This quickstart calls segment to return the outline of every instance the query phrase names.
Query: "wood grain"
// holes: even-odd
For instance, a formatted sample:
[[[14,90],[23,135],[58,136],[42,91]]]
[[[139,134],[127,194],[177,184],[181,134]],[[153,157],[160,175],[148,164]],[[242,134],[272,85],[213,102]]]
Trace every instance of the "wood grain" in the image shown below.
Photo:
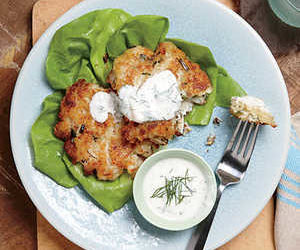
[[[34,5],[32,13],[32,37],[33,45],[38,39],[50,25],[52,23],[59,17],[72,7],[82,1],[83,0],[65,0],[63,1],[59,0],[40,0]]]
[[[51,226],[43,216],[38,212],[37,213],[37,242],[38,250],[77,250],[81,249],[81,248],[74,244],[58,232],[55,228]]]
[[[35,209],[24,189],[21,183],[15,167],[11,151],[9,132],[9,126],[10,104],[15,82],[23,62],[31,47],[31,10],[35,0],[12,1],[14,0],[0,0],[0,96],[0,190],[0,249],[36,249],[36,224]]]
[[[80,0],[66,0],[62,1],[58,0],[40,0],[34,5],[32,13],[32,41],[34,45],[39,38],[50,25],[52,23],[60,16],[70,9],[72,7],[82,1]],[[82,248],[74,244],[58,232],[55,228],[51,226],[45,218],[37,211],[36,219],[37,221],[37,246],[38,250],[78,250]]]
[[[275,57],[284,77],[290,98],[291,112],[293,114],[300,110],[300,37],[300,29],[290,27],[280,21],[271,10],[267,0],[253,0],[249,1],[245,0],[240,2],[240,14],[261,36],[268,46]]]
[[[290,51],[287,55],[282,55],[278,57],[277,61],[280,67],[287,86],[290,101],[291,109],[291,113],[294,114],[299,111],[300,111],[300,49],[295,49]]]
[[[274,237],[274,231],[273,233],[274,225],[274,199],[272,198],[265,207],[256,219],[241,233],[232,240],[227,243],[223,246],[218,249],[221,250],[260,250],[258,249],[267,250],[275,250]]]

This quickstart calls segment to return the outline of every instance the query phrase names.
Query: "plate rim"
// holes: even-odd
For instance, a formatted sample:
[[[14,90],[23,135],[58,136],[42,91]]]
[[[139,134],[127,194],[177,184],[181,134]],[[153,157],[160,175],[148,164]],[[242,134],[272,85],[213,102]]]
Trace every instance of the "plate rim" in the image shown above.
[[[55,33],[57,27],[61,27],[62,21],[74,11],[80,10],[84,6],[100,1],[94,0],[85,0],[74,6],[52,23],[41,36],[31,49],[24,62],[18,76],[14,89],[11,101],[9,127],[11,148],[13,157],[17,171],[22,183],[32,202],[46,220],[60,233],[74,243],[83,248],[91,248],[92,246],[86,241],[84,242],[80,237],[76,237],[77,234],[64,228],[64,224],[69,225],[62,220],[57,220],[55,214],[52,210],[48,210],[46,205],[41,202],[38,196],[36,196],[32,188],[29,184],[29,180],[23,169],[22,164],[17,157],[16,146],[17,141],[13,132],[16,130],[13,122],[14,120],[14,110],[18,99],[17,98],[19,90],[19,85],[21,85],[23,72],[25,67],[27,64],[33,53],[39,49],[40,45],[47,39],[51,32]],[[279,86],[281,89],[282,95],[285,105],[285,113],[287,122],[286,126],[284,142],[285,146],[282,155],[281,169],[279,169],[276,178],[276,183],[274,177],[274,183],[271,189],[272,191],[267,195],[262,203],[265,204],[259,209],[258,209],[253,218],[249,219],[245,225],[234,232],[232,232],[230,237],[225,238],[221,241],[213,245],[213,249],[221,246],[242,232],[250,223],[254,221],[257,216],[263,209],[272,196],[278,184],[287,160],[290,130],[290,105],[286,85],[279,67],[274,57],[264,41],[256,31],[239,15],[224,5],[216,1],[206,0],[200,0],[202,1],[222,9],[222,11],[231,16],[251,33],[262,46],[267,56],[277,73],[277,76],[281,83]]]

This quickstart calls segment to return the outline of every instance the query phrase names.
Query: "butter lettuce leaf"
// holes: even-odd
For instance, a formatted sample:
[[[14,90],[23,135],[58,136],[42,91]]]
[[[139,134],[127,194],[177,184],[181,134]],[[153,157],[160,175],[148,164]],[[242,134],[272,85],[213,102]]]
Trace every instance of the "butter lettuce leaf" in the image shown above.
[[[87,193],[100,205],[108,212],[110,213],[122,207],[132,196],[132,185],[133,181],[127,173],[123,173],[120,177],[113,181],[101,181],[97,179],[94,175],[85,176],[83,170],[82,166],[79,164],[73,165],[68,158],[69,157],[64,153],[63,159],[65,163],[69,170],[76,179]]]
[[[65,89],[73,84],[77,79],[84,77],[87,81],[100,84],[105,85],[105,80],[112,67],[112,62],[105,59],[107,43],[109,38],[132,16],[125,11],[118,9],[105,9],[103,10],[98,10],[88,13],[77,19],[65,25],[58,30],[53,37],[50,46],[46,63],[46,75],[50,85],[54,89]]]
[[[219,71],[219,72],[217,80],[216,99],[216,105],[220,107],[230,107],[231,102],[231,98],[234,96],[242,96],[247,95],[247,94],[239,84],[229,75],[225,69],[220,66],[218,67]]]
[[[107,46],[107,51],[110,58],[116,58],[129,48],[139,45],[146,47],[154,51],[159,43],[163,41],[168,31],[169,25],[168,18],[160,16],[152,15],[138,15],[131,18],[124,24],[122,28],[117,31],[110,39]]]
[[[57,116],[59,111],[61,99],[63,98],[63,92],[56,92],[46,97],[43,103],[43,107],[41,113],[33,125],[31,131],[31,136],[34,153],[34,164],[36,168],[51,178],[56,182],[61,185],[69,188],[77,185],[77,181],[73,177],[67,169],[62,159],[63,153],[63,142],[54,136],[53,131],[54,126],[57,122]]]

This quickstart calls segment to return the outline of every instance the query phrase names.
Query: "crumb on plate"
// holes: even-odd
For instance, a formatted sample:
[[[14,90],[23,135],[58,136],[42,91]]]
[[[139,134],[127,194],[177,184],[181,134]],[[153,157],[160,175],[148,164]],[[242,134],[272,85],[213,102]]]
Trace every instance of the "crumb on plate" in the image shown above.
[[[213,145],[215,143],[216,135],[214,135],[210,134],[207,138],[206,145],[209,146]]]

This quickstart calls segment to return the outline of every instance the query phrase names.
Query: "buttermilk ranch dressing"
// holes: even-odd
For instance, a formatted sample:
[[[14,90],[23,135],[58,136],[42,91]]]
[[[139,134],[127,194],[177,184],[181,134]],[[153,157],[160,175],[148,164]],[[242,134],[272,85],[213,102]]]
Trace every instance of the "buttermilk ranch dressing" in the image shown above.
[[[149,121],[156,121],[172,119],[177,116],[183,117],[188,112],[192,109],[192,104],[188,102],[183,101],[180,94],[179,85],[175,76],[171,71],[166,70],[149,77],[140,87],[129,85],[123,86],[118,92],[118,96],[113,93],[98,92],[93,96],[89,106],[92,117],[97,121],[102,123],[107,120],[109,112],[119,118],[124,114],[129,120],[141,123]]]
[[[113,93],[108,93],[100,91],[93,95],[92,99],[89,105],[90,113],[94,120],[98,122],[102,123],[106,121],[110,112],[113,116],[117,113],[116,108],[116,95]]]
[[[149,121],[168,120],[174,118],[181,106],[182,100],[177,80],[174,74],[170,70],[165,70],[150,77],[139,87],[128,85],[122,86],[118,93],[119,97],[119,104],[121,113],[131,120],[140,123]]]
[[[195,217],[199,211],[208,205],[209,201],[208,192],[208,184],[202,171],[191,161],[180,158],[168,158],[160,161],[153,165],[146,175],[143,187],[144,198],[148,206],[153,212],[159,216],[169,220],[184,220]],[[168,205],[166,205],[166,197],[160,198],[151,198],[156,189],[165,185],[165,178],[169,179],[173,176],[184,176],[188,169],[188,175],[194,178],[187,184],[193,191],[192,195],[183,199],[181,203],[177,204],[173,201]]]

